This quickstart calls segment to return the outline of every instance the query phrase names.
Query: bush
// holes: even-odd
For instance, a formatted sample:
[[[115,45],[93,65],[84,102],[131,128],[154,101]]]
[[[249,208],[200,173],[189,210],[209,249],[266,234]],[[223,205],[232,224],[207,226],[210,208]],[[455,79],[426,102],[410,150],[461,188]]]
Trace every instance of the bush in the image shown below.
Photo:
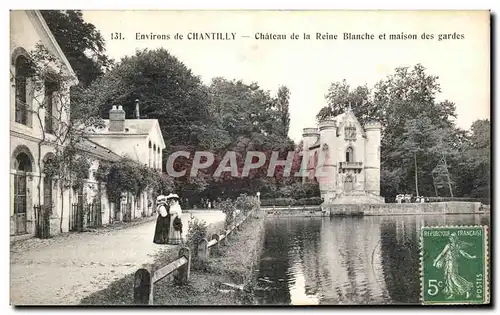
[[[312,197],[308,198],[301,198],[303,199],[296,200],[294,205],[315,205],[321,205],[322,201],[322,198],[318,197]]]
[[[322,198],[318,197],[312,197],[308,198],[302,198],[297,200],[292,198],[281,198],[269,199],[261,200],[261,206],[268,206],[266,207],[273,206],[282,207],[293,206],[316,205],[320,205],[322,202]]]
[[[225,225],[224,227],[226,228],[232,224],[234,222],[236,209],[235,203],[230,199],[227,199],[218,203],[218,206],[222,212],[226,215],[225,221]]]
[[[192,253],[196,253],[198,249],[198,245],[202,239],[206,238],[208,231],[208,227],[205,221],[197,218],[191,215],[190,219],[188,223],[187,244],[191,250]]]
[[[248,196],[245,194],[241,194],[236,200],[235,205],[236,209],[241,210],[242,215],[246,215],[251,211],[259,208],[259,202],[257,198],[256,197]]]
[[[291,198],[275,198],[273,199],[269,199],[261,200],[261,206],[285,206],[292,205],[295,203],[295,199]]]

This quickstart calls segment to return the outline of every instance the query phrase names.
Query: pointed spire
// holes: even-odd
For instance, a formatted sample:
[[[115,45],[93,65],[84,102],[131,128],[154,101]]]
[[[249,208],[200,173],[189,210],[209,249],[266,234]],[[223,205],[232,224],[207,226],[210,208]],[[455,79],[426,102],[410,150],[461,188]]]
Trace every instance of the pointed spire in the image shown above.
[[[351,101],[349,101],[348,106],[348,107],[347,111],[350,112],[352,111],[351,105]]]

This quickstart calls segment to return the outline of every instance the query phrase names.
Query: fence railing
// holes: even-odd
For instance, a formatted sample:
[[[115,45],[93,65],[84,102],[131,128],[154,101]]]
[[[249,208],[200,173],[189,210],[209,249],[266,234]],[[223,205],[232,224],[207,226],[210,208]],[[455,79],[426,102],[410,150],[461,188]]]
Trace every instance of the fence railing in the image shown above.
[[[50,212],[52,205],[34,205],[35,223],[35,237],[39,238],[44,239],[50,238]]]
[[[184,247],[179,250],[178,258],[162,267],[159,267],[152,264],[147,264],[136,271],[134,278],[134,304],[143,305],[154,305],[153,297],[154,293],[154,285],[159,281],[169,277],[171,280],[172,276],[177,285],[184,285],[188,283],[189,279],[191,264],[191,253],[189,247]],[[212,240],[202,239],[198,245],[198,249],[196,255],[197,259],[204,261],[209,257],[211,250],[219,250],[219,245],[224,244],[230,234],[241,229],[242,224],[247,221],[254,211],[250,211],[246,216],[233,225],[227,230],[221,234],[212,234]]]
[[[136,271],[134,278],[134,304],[145,305],[153,305],[154,287],[155,283],[172,275],[177,285],[184,285],[188,283],[191,263],[191,257],[190,248],[184,247],[179,250],[178,258],[172,262],[160,268],[156,269],[156,266],[149,264],[145,265],[140,269]]]
[[[240,230],[243,223],[246,222],[253,212],[251,211],[241,219],[235,224],[231,225],[229,229],[226,230],[220,234],[213,234],[210,241],[205,238],[200,241],[197,247],[197,251],[196,255],[199,260],[203,261],[207,260],[211,253],[212,252],[218,253],[220,245],[224,245],[226,241],[230,234],[236,232],[234,231]]]
[[[70,231],[82,232],[85,228],[96,228],[102,226],[102,207],[100,203],[89,203],[85,204],[81,203],[77,203],[72,205],[70,216]]]

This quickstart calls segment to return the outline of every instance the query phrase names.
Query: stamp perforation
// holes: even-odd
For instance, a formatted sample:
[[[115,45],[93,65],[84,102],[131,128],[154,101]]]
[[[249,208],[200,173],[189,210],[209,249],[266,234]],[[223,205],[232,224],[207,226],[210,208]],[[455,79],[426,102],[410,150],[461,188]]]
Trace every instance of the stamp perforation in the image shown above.
[[[489,304],[490,300],[490,292],[489,269],[490,264],[489,253],[489,227],[486,225],[444,225],[440,226],[425,226],[421,227],[420,232],[419,257],[420,263],[419,269],[420,275],[420,284],[421,288],[420,293],[420,301],[422,305],[468,305]],[[483,262],[484,285],[483,294],[484,294],[482,303],[472,302],[426,302],[424,297],[425,293],[424,290],[425,286],[424,271],[424,248],[423,230],[426,229],[474,229],[481,228],[483,232],[483,247],[484,251],[483,256],[484,264]]]

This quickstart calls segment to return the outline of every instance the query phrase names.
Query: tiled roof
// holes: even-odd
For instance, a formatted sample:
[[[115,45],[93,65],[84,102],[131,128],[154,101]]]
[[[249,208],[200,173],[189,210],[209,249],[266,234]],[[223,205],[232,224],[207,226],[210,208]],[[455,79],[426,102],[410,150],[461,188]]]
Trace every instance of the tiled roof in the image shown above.
[[[109,149],[103,146],[98,144],[91,140],[84,138],[79,142],[77,143],[77,147],[81,150],[87,152],[96,156],[102,159],[110,161],[116,161],[120,159],[122,157]]]

